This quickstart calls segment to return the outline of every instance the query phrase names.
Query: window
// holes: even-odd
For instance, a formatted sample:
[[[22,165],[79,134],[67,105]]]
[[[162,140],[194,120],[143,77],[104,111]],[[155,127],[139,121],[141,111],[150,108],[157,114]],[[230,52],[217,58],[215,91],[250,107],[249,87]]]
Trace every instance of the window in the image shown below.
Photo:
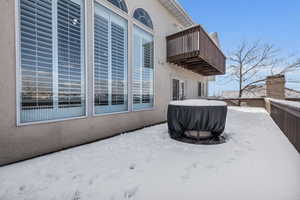
[[[95,4],[94,39],[94,96],[95,114],[101,114],[128,111],[127,79],[128,75],[127,64],[127,21],[98,4]]]
[[[185,95],[185,83],[183,80],[181,83],[181,88],[180,99],[183,100],[186,98]]]
[[[186,95],[185,92],[185,81],[176,79],[172,79],[172,100],[176,101],[179,100],[183,100],[187,97],[184,96]]]
[[[128,10],[126,4],[124,0],[107,0],[115,6],[119,8],[125,12],[128,13]]]
[[[179,92],[180,88],[180,81],[176,79],[172,79],[172,100],[176,101],[180,99],[180,90]]]
[[[198,96],[200,97],[204,96],[204,87],[205,87],[204,83],[200,82],[198,82]]]
[[[132,87],[133,99],[133,110],[147,109],[153,107],[154,99],[153,87],[154,87],[153,81],[154,77],[153,50],[153,36],[134,25],[134,42],[133,49],[134,47],[133,57],[134,55],[133,62],[133,67],[132,71],[133,75]]]
[[[202,83],[200,82],[198,82],[198,96],[201,97],[202,95]]]
[[[153,24],[151,19],[147,12],[143,9],[141,8],[139,8],[135,10],[133,17],[139,21],[146,26],[152,29],[153,29]]]
[[[20,72],[19,83],[21,90],[19,95],[20,103],[20,122],[23,123],[83,116],[85,115],[85,96],[84,41],[84,13],[83,2],[80,0],[20,0]]]

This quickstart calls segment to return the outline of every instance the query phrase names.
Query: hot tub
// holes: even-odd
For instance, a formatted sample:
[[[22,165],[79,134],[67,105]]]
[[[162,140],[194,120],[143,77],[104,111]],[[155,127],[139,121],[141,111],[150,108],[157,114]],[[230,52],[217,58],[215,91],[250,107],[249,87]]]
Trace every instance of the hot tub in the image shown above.
[[[168,110],[168,117],[167,115],[169,133],[171,138],[179,140],[189,139],[202,140],[202,139],[217,138],[221,136],[224,131],[225,127],[227,112],[227,105],[225,102],[212,100],[186,100],[182,101],[173,101],[169,103]]]

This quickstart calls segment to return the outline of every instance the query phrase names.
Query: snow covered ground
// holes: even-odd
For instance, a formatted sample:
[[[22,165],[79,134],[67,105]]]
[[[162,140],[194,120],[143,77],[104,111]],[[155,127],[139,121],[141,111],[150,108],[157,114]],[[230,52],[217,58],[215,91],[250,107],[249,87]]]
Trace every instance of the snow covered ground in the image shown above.
[[[264,110],[253,108],[230,108],[226,129],[226,133],[230,138],[226,144],[211,146],[194,145],[177,142],[169,138],[166,124],[160,125],[65,151],[0,168],[0,200],[124,200],[128,199],[139,200],[221,200],[300,200],[300,156]]]

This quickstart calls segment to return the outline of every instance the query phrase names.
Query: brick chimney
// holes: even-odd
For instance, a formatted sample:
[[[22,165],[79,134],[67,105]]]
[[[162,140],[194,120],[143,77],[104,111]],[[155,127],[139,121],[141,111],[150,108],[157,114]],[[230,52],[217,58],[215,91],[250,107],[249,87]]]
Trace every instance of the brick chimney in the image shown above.
[[[267,97],[271,98],[280,99],[285,99],[285,76],[283,75],[273,75],[275,76],[271,76],[267,77],[266,86],[266,93]]]

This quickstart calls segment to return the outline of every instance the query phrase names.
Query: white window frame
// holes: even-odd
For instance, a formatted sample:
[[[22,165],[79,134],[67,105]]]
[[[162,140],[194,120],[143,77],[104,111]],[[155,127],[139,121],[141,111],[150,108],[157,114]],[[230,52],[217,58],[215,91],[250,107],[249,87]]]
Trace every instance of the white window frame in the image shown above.
[[[92,87],[92,94],[88,96],[93,99],[90,103],[91,109],[92,110],[90,115],[94,117],[110,116],[113,115],[126,114],[131,112],[135,112],[148,111],[155,110],[156,106],[156,62],[155,57],[156,55],[155,46],[156,48],[155,25],[152,21],[154,28],[153,30],[143,24],[137,20],[133,18],[133,14],[136,8],[130,10],[128,7],[128,13],[127,13],[113,5],[109,2],[105,0],[92,0],[92,35],[91,33],[92,41],[91,49],[92,59],[92,82],[93,80]],[[97,3],[109,10],[115,14],[127,20],[128,30],[127,38],[128,44],[128,55],[127,53],[128,68],[127,73],[128,71],[128,111],[117,112],[111,113],[95,114],[95,105],[94,98],[95,94],[94,89],[95,89],[94,84],[94,39],[95,26],[94,21],[95,21],[94,17],[95,13],[95,3]],[[133,59],[132,61],[133,55],[133,28],[135,24],[137,26],[146,32],[147,32],[153,36],[153,47],[154,51],[153,56],[154,57],[153,64],[154,69],[153,72],[154,73],[153,78],[153,104],[152,108],[143,109],[139,110],[133,110],[133,106],[132,83],[132,69]]]
[[[87,60],[87,46],[88,48],[87,39],[87,0],[82,0],[83,9],[84,27],[83,29],[84,37],[83,41],[82,41],[84,49],[83,58],[84,75],[85,103],[85,115],[77,117],[69,117],[58,119],[38,121],[32,122],[28,122],[22,123],[21,120],[21,80],[22,76],[21,75],[21,34],[20,30],[21,26],[20,25],[21,21],[20,16],[21,11],[20,4],[20,0],[15,0],[15,41],[16,49],[15,47],[16,59],[16,126],[22,126],[38,124],[43,124],[55,122],[65,121],[79,119],[83,119],[88,117],[88,82],[87,77],[88,79]],[[77,1],[79,0],[74,0]]]
[[[124,113],[128,113],[131,111],[130,104],[130,88],[131,86],[129,78],[130,80],[130,69],[129,54],[130,56],[129,45],[130,38],[129,29],[129,24],[130,22],[127,16],[127,13],[110,3],[106,1],[107,5],[104,4],[98,0],[92,0],[92,10],[93,8],[92,17],[92,69],[92,100],[92,116],[96,117],[101,116],[120,114]],[[127,64],[127,70],[126,68],[127,75],[126,79],[127,83],[126,89],[127,93],[127,110],[121,111],[100,113],[96,113],[95,98],[95,48],[94,43],[95,45],[95,36],[94,38],[95,30],[95,17],[96,11],[95,13],[96,4],[98,4],[109,11],[123,19],[127,22],[127,34],[126,32],[127,37],[125,43],[126,41],[127,48],[126,46],[127,52],[125,55]],[[111,53],[109,53],[109,63],[111,63]],[[110,38],[109,45],[110,47],[111,45],[111,40]],[[111,80],[107,80],[109,81],[109,85],[111,85]],[[109,28],[111,28],[111,25],[109,25]],[[111,69],[111,65],[109,70],[110,71]],[[110,34],[109,37],[111,36]]]
[[[134,49],[133,51],[134,45],[134,27],[140,28],[141,30],[146,32],[147,33],[152,36],[153,40],[153,89],[152,87],[153,93],[153,105],[150,107],[146,107],[144,108],[142,107],[138,109],[134,109],[133,96],[133,92],[132,94],[133,89],[132,88],[133,77],[131,74],[131,88],[130,86],[131,94],[131,110],[132,112],[147,111],[153,110],[155,109],[156,101],[155,89],[156,87],[156,71],[155,52],[155,36],[153,32],[149,32],[149,31],[150,28],[148,26],[146,30],[145,28],[146,26],[135,19],[132,17],[133,22],[132,29],[132,51],[131,55],[132,55],[131,73],[133,72],[132,69],[133,69],[134,59]],[[140,25],[142,24],[142,26]],[[136,23],[137,22],[139,23]]]
[[[184,96],[182,97],[187,97],[188,88],[188,84],[187,80],[185,80],[176,76],[171,76],[170,81],[170,86],[171,84],[170,91],[170,101],[174,101],[173,98],[173,80],[175,80],[179,81],[179,99],[180,101],[180,97],[182,96],[182,82],[184,85]]]
[[[132,39],[131,46],[132,51],[131,52],[132,57],[131,59],[132,61],[130,66],[134,65],[133,64],[133,57],[134,57],[133,53],[134,43],[133,39],[134,35],[134,30],[133,32],[134,26],[140,27],[139,28],[153,36],[153,106],[150,108],[148,108],[136,110],[133,109],[133,104],[132,85],[132,74],[131,76],[130,85],[131,97],[130,95],[131,101],[131,112],[138,112],[147,111],[151,111],[156,109],[156,83],[157,85],[156,78],[156,38],[157,40],[156,35],[155,23],[152,19],[153,27],[153,29],[150,28],[139,21],[133,17],[133,15],[136,9],[140,8],[144,8],[139,6],[133,8],[130,13],[131,25],[131,31],[132,29],[131,37]]]

